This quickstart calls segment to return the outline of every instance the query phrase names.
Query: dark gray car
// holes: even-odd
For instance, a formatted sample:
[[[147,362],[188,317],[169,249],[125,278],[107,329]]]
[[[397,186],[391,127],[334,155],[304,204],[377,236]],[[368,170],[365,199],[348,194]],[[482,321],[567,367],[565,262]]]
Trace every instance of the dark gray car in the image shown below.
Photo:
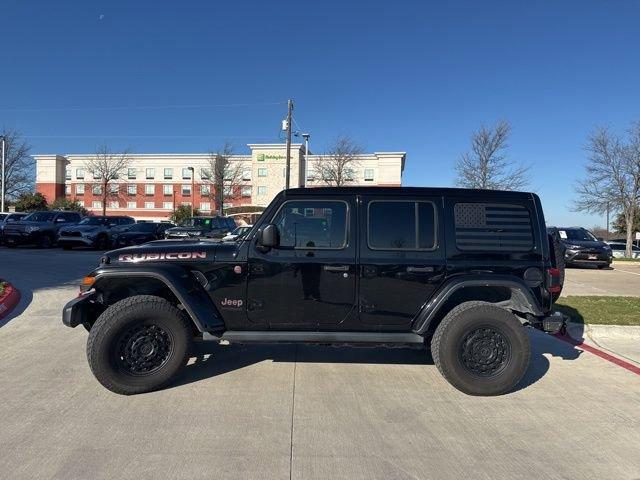
[[[7,224],[16,222],[22,219],[29,214],[25,213],[17,212],[10,212],[8,213],[0,213],[0,245],[4,243],[4,229]]]
[[[4,229],[4,234],[5,244],[11,248],[21,245],[36,245],[42,248],[51,248],[55,244],[58,234],[59,229],[65,226],[76,224],[82,219],[81,215],[77,212],[65,211],[41,211],[31,213],[19,221],[7,224]]]

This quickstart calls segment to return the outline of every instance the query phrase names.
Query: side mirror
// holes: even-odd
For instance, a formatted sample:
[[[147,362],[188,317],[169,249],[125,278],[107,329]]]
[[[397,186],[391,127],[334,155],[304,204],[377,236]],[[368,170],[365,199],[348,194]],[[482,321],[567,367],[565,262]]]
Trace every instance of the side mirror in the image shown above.
[[[258,245],[267,249],[277,247],[279,238],[278,231],[276,225],[272,224],[267,224],[260,232],[258,238]]]

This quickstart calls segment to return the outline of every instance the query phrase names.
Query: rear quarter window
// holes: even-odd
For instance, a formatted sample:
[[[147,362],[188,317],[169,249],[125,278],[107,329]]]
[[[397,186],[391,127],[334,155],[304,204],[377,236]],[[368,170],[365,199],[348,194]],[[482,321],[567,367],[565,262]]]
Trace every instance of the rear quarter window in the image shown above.
[[[525,252],[533,249],[534,243],[532,224],[529,210],[524,205],[511,204],[464,202],[466,203],[456,203],[454,207],[454,215],[456,246],[460,251],[489,251],[512,252]]]

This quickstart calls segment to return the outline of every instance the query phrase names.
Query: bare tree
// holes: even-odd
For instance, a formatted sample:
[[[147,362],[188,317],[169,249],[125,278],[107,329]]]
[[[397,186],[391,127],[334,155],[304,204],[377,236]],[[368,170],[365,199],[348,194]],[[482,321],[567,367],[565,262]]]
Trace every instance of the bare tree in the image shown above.
[[[224,206],[225,200],[235,198],[241,194],[240,190],[242,185],[242,163],[231,160],[234,150],[233,145],[229,142],[225,142],[221,148],[216,152],[211,153],[209,159],[210,181],[213,187],[212,194],[219,214],[224,216]]]
[[[354,179],[355,171],[358,167],[360,163],[358,157],[362,154],[363,150],[361,146],[357,144],[348,136],[340,136],[328,150],[326,154],[319,157],[313,164],[312,173],[315,178],[327,185],[334,186],[341,186]]]
[[[34,171],[33,169],[34,163],[32,159],[29,155],[30,147],[19,132],[13,129],[3,128],[0,135],[5,138],[5,192],[7,200],[15,200],[22,193],[30,191],[33,185]]]
[[[471,136],[471,152],[464,153],[458,161],[456,165],[457,178],[456,183],[465,188],[511,190],[518,190],[528,185],[527,175],[529,167],[518,165],[508,159],[505,153],[508,146],[507,142],[511,128],[508,122],[501,121],[491,128],[483,126]]]
[[[632,125],[628,133],[629,137],[626,141],[604,128],[598,129],[589,136],[586,149],[589,155],[586,167],[585,177],[577,185],[576,190],[578,197],[575,206],[577,210],[593,213],[603,213],[609,208],[620,213],[624,220],[626,236],[626,255],[631,257],[632,251],[634,218],[640,209],[640,122]]]
[[[110,184],[114,181],[120,179],[126,172],[131,163],[130,153],[127,149],[119,153],[112,152],[105,144],[96,149],[95,155],[85,163],[85,168],[92,176],[94,180],[98,182],[101,187],[102,207],[102,214],[106,215],[107,202],[110,197],[118,196],[110,192]]]

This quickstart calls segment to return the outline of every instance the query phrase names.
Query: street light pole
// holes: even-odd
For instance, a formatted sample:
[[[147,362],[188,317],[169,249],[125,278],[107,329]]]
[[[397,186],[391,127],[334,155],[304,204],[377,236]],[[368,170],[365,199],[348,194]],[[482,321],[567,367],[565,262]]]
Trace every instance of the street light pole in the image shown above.
[[[306,189],[307,185],[308,177],[308,173],[309,157],[308,159],[309,151],[309,142],[310,134],[308,133],[305,133],[301,134],[305,141],[305,155],[304,178],[303,185]]]
[[[5,157],[6,153],[6,140],[5,136],[1,136],[1,169],[0,178],[1,176],[0,185],[0,213],[5,211],[5,166],[6,161]]]
[[[192,186],[191,191],[192,200],[191,205],[191,216],[194,217],[195,199],[195,171],[194,167],[188,167],[188,169],[191,173],[191,182]]]

